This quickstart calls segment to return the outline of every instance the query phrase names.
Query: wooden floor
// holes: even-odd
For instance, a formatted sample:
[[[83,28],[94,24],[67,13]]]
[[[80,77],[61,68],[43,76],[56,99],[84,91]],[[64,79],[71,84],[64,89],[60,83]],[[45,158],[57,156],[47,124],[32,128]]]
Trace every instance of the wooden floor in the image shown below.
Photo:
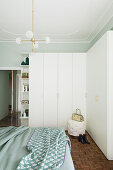
[[[16,115],[9,115],[3,119],[1,120],[0,121],[0,127],[4,127],[13,126],[20,126],[20,119],[18,118],[18,114],[14,114]]]
[[[87,133],[87,137],[90,142],[90,144],[83,144],[79,142],[77,138],[74,138],[69,135],[68,135],[71,141],[71,151],[73,162],[74,162],[75,170],[113,170],[113,161],[108,161],[100,150],[95,143]],[[17,117],[18,116],[7,116],[7,117],[0,121],[0,127],[9,126],[19,126],[19,121]]]
[[[70,137],[70,135],[68,135],[71,141],[71,147],[72,147],[71,151],[73,162],[74,162],[75,170],[113,170],[113,161],[108,161],[101,151],[97,146],[90,136],[87,133],[87,138],[90,142],[90,144],[82,144],[80,141],[79,143],[77,138]]]

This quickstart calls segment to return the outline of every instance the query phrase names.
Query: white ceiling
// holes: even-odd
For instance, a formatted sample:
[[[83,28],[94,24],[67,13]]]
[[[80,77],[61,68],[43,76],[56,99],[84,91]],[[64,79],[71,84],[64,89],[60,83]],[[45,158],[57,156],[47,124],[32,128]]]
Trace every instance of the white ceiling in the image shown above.
[[[35,31],[36,37],[38,34],[38,38],[42,38],[49,35],[53,42],[87,42],[91,41],[109,20],[113,15],[113,0],[34,0],[35,6]],[[31,29],[31,18],[32,0],[0,0],[0,41],[15,40],[15,39],[18,35],[24,37],[26,31]]]

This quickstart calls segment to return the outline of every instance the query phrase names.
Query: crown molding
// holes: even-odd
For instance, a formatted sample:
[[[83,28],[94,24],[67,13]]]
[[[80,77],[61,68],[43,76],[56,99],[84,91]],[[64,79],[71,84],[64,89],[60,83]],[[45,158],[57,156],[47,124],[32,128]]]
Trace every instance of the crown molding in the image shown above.
[[[94,29],[92,30],[87,39],[89,42],[90,40],[90,44],[92,40],[93,42],[93,38],[94,40],[95,38],[107,24],[113,16],[113,1],[112,4],[111,2],[106,10],[105,10],[104,14],[100,16],[99,20],[96,22],[98,23]]]
[[[65,37],[74,35],[78,33],[78,31],[72,31],[74,32],[63,34],[52,33],[54,34],[47,33],[41,34],[42,33],[36,34],[33,35],[38,37],[41,36],[45,37],[48,36],[55,36],[57,37],[52,40],[63,42],[61,41],[66,41],[69,42],[67,41],[78,42],[88,42],[90,41],[86,39],[88,38],[74,39],[69,39],[67,38],[63,39],[65,38],[61,39],[63,38],[58,39],[57,36],[60,36],[63,37],[61,36]],[[18,36],[23,36],[24,38],[25,34],[21,34],[13,33],[7,30],[0,26],[0,31],[5,33],[8,34],[9,39],[1,39],[0,41],[3,41],[1,42],[6,41],[14,41],[14,39]],[[12,36],[12,38],[9,37]]]
[[[64,40],[64,38],[58,39],[54,38],[53,40],[52,38],[50,43],[52,44],[53,43],[76,43],[74,44],[78,43],[76,44],[81,43],[91,43],[95,38],[102,30],[107,24],[113,16],[113,2],[109,4],[104,13],[104,14],[101,15],[98,20],[97,23],[96,27],[92,29],[91,33],[88,33],[90,34],[86,37],[88,38],[80,39],[69,39],[65,38]],[[63,36],[67,37],[68,36],[77,34],[78,31],[76,27],[76,30],[70,33],[62,34],[38,34],[38,36]],[[13,36],[23,36],[26,34],[19,34],[13,33],[1,27],[0,26],[0,31],[1,31]],[[14,37],[12,40],[12,38],[10,39],[2,39],[1,38],[0,43],[6,42],[4,43],[9,42],[15,42],[15,41]],[[37,36],[37,34],[34,35]]]

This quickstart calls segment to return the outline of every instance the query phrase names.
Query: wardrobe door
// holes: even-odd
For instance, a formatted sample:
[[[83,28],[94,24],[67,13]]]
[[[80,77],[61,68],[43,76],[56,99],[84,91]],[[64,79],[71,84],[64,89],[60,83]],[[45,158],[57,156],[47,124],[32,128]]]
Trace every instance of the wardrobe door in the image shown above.
[[[86,96],[85,98],[86,90],[86,54],[84,53],[76,53],[74,54],[73,55],[73,111],[75,112],[77,107],[78,108],[79,108],[84,116],[84,117],[86,121]]]
[[[57,125],[57,56],[56,52],[55,54],[50,53],[46,53],[45,55],[44,53],[44,127],[56,127]]]
[[[30,62],[29,75],[30,73],[29,78],[29,85],[30,89],[29,94],[30,105],[29,110],[30,108],[29,115],[29,125],[32,127],[42,127],[43,125],[43,54],[34,53],[30,55]]]
[[[71,53],[61,53],[58,58],[59,62],[58,73],[58,89],[59,93],[58,104],[58,126],[61,127],[61,126],[65,128],[66,130],[67,128],[67,122],[70,118],[71,120],[72,114],[72,107],[73,103],[72,102],[72,96],[73,86],[72,82],[73,72],[72,73],[73,68],[72,65],[73,67],[72,61],[73,63],[73,57],[72,59],[73,54]]]

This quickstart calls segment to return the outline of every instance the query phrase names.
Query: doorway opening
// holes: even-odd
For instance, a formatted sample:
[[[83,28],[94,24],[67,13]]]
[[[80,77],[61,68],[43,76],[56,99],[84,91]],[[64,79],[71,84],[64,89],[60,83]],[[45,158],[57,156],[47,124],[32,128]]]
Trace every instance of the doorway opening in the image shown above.
[[[21,70],[0,70],[0,127],[13,126],[20,126],[20,119],[21,109],[20,92],[20,88],[21,74]]]

